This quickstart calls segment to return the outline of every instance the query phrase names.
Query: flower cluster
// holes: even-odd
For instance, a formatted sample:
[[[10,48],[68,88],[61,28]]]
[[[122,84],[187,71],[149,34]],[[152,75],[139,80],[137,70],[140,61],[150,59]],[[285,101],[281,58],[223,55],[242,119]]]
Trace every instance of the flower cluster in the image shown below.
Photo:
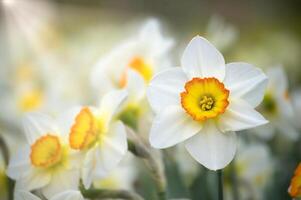
[[[234,62],[226,63],[224,56],[211,42],[199,35],[193,37],[184,50],[176,68],[171,62],[171,53],[177,45],[176,40],[163,35],[159,21],[151,18],[142,27],[138,33],[126,40],[118,43],[113,50],[96,57],[86,68],[75,64],[83,60],[72,61],[76,67],[65,67],[52,48],[43,46],[43,51],[47,50],[48,55],[36,61],[24,60],[15,63],[16,67],[12,71],[13,77],[6,86],[9,90],[1,100],[5,107],[0,114],[0,122],[4,122],[9,137],[5,137],[14,156],[10,157],[7,168],[0,168],[7,176],[15,181],[14,192],[14,199],[37,200],[41,199],[58,200],[72,199],[77,200],[100,198],[127,198],[141,199],[140,195],[152,198],[155,194],[161,199],[167,199],[166,191],[176,191],[173,187],[188,187],[182,190],[192,190],[210,176],[210,173],[224,169],[224,186],[226,199],[234,199],[240,196],[244,199],[264,199],[264,192],[269,186],[271,177],[280,172],[276,170],[276,155],[271,153],[284,155],[295,150],[292,144],[299,139],[295,118],[294,105],[299,100],[292,99],[289,94],[289,86],[284,67],[278,66],[265,70],[245,62]],[[214,17],[210,23],[206,34],[223,52],[238,38],[238,31],[232,26],[225,24],[221,18]],[[293,197],[299,197],[301,193],[300,164],[294,173],[288,193]],[[71,56],[64,55],[63,61],[77,57],[85,57],[83,50]],[[282,146],[277,144],[279,136]],[[224,32],[226,37],[222,39]]]

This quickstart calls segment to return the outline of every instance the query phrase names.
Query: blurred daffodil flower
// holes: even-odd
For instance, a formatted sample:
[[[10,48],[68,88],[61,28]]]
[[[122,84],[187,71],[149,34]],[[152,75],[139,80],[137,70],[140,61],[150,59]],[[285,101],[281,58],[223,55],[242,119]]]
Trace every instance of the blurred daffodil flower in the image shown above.
[[[222,51],[229,49],[238,38],[238,30],[233,25],[226,22],[221,16],[217,15],[213,15],[210,19],[208,24],[207,26],[206,35],[209,40],[219,49]]]
[[[8,176],[16,181],[18,188],[21,190],[30,191],[40,189],[43,195],[49,198],[60,192],[70,189],[77,189],[79,181],[79,165],[80,157],[68,147],[68,129],[65,128],[70,126],[70,124],[66,124],[65,117],[58,117],[56,120],[46,115],[39,113],[30,113],[26,115],[23,124],[25,133],[28,144],[23,148],[10,160],[7,172]]]
[[[274,167],[274,161],[271,156],[269,149],[263,144],[257,143],[253,144],[241,143],[238,148],[238,152],[235,159],[234,166],[237,181],[237,185],[232,185],[232,187],[237,187],[237,190],[241,199],[263,199],[264,191],[268,184],[272,179],[272,175]],[[231,193],[230,188],[226,187],[227,193]],[[232,199],[230,194],[228,194],[229,198],[226,199]],[[226,186],[231,186],[227,184],[226,184]]]
[[[121,189],[126,190],[133,190],[133,184],[136,177],[137,179],[137,166],[135,165],[135,161],[131,155],[132,154],[128,154],[114,170],[109,173],[109,175],[101,179],[93,181],[93,186],[96,188],[104,189],[119,190]]]
[[[159,22],[153,19],[146,22],[146,24],[142,27],[137,36],[131,38],[115,48],[111,53],[101,58],[100,60],[92,70],[91,77],[91,83],[97,95],[103,95],[104,93],[113,89],[117,89],[124,88],[128,90],[128,98],[124,105],[120,118],[130,126],[135,129],[137,118],[147,108],[147,104],[141,103],[145,98],[145,94],[146,86],[149,82],[155,73],[161,70],[163,66],[168,66],[168,56],[167,54],[173,44],[173,40],[163,37],[160,31]]]
[[[122,122],[115,120],[115,114],[118,110],[122,102],[126,99],[127,93],[124,89],[117,91],[112,91],[105,95],[103,97],[98,108],[92,107],[83,107],[77,112],[76,112],[69,136],[69,143],[71,148],[79,151],[84,154],[84,157],[81,172],[83,183],[86,189],[89,188],[94,179],[106,177],[113,170],[126,154],[127,150],[127,140],[125,128]]]
[[[223,168],[233,159],[236,149],[236,135],[234,131],[238,131],[258,126],[268,122],[254,109],[262,100],[267,82],[267,78],[262,71],[246,63],[231,63],[226,65],[223,57],[219,51],[210,43],[204,38],[197,35],[188,45],[183,54],[181,62],[182,68],[179,67],[166,70],[156,75],[149,84],[147,95],[150,104],[156,114],[150,133],[150,142],[153,147],[158,148],[166,148],[185,141],[185,147],[192,157],[200,163],[211,170],[215,170]]]
[[[294,114],[293,107],[288,89],[288,81],[284,69],[280,66],[272,68],[267,70],[267,74],[269,81],[266,92],[264,97],[263,102],[259,108],[259,109],[263,114],[270,122],[269,124],[254,129],[258,136],[264,139],[271,139],[277,130],[284,136],[294,141],[298,139],[299,135],[297,131],[294,127]]]

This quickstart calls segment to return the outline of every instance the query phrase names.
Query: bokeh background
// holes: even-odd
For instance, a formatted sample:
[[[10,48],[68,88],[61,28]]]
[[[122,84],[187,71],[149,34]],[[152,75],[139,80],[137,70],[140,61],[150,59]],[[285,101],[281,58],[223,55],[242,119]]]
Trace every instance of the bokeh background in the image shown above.
[[[301,58],[301,0],[263,0],[241,1],[229,0],[225,1],[175,0],[114,0],[109,1],[99,0],[0,0],[0,133],[9,146],[11,154],[22,143],[23,137],[20,122],[23,114],[28,111],[39,110],[54,113],[77,104],[92,104],[95,100],[95,95],[90,89],[89,79],[92,68],[99,59],[123,41],[138,34],[139,29],[147,19],[154,18],[159,21],[163,35],[174,39],[175,44],[170,53],[170,60],[173,66],[180,65],[180,57],[185,46],[195,34],[204,36],[216,45],[224,55],[226,62],[243,61],[256,65],[266,71],[281,65],[287,77],[291,103],[295,112],[289,123],[299,135],[301,119]],[[268,140],[249,137],[242,134],[242,148],[236,159],[236,176],[244,181],[239,184],[240,199],[269,199],[278,200],[291,199],[287,192],[294,171],[301,158],[301,143],[299,138],[292,140],[278,133]],[[215,174],[188,160],[181,150],[171,149],[163,153],[170,155],[165,164],[168,181],[168,193],[171,198],[216,199]],[[134,188],[148,199],[154,199],[151,189],[152,183],[147,177],[141,181],[136,177],[129,180]],[[9,185],[5,176],[5,158],[2,156],[0,182],[0,198],[6,199],[6,189]],[[227,199],[233,199],[231,195],[235,190],[231,185],[233,177],[231,165],[224,170],[230,172],[225,175],[225,188]],[[123,170],[123,179],[133,175],[132,170]],[[273,131],[286,133],[287,128]],[[135,173],[143,174],[147,173],[134,169]],[[125,165],[134,165],[131,161]]]

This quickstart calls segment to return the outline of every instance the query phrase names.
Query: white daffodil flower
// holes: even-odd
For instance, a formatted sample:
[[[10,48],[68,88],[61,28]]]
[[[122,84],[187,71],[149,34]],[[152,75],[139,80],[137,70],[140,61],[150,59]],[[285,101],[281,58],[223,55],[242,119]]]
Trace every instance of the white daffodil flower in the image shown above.
[[[113,89],[117,89],[124,88],[128,90],[128,97],[121,114],[121,119],[133,128],[137,122],[137,116],[141,116],[143,113],[145,114],[148,107],[145,99],[146,86],[155,73],[161,70],[163,66],[168,66],[168,58],[167,54],[173,44],[173,40],[163,37],[160,30],[159,22],[153,19],[146,22],[139,32],[137,36],[129,39],[117,47],[109,54],[101,58],[100,60],[92,70],[91,79],[92,86],[95,90],[97,95],[102,95]]]
[[[138,169],[136,165],[132,155],[128,154],[121,162],[113,171],[109,173],[109,175],[104,178],[97,180],[96,180],[92,183],[95,188],[106,189],[121,190],[119,189],[130,190],[134,190],[133,186],[134,182],[137,177],[137,173]]]
[[[49,200],[84,200],[84,198],[80,192],[75,190],[68,190],[57,194],[50,198],[47,199]],[[23,191],[21,190],[15,192],[15,200],[42,200],[41,198],[27,191]]]
[[[239,145],[238,152],[235,159],[235,171],[237,178],[237,189],[240,194],[239,195],[241,199],[263,199],[263,194],[264,190],[268,184],[273,172],[274,167],[274,163],[268,148],[262,144],[247,144],[243,143]],[[230,188],[227,188],[228,191],[225,193],[231,193]],[[232,199],[231,197],[226,199]]]
[[[7,172],[8,176],[16,181],[19,189],[29,191],[39,189],[48,198],[50,198],[57,193],[66,190],[73,189],[77,189],[79,181],[80,175],[78,166],[80,157],[68,147],[68,129],[64,128],[71,125],[64,122],[64,117],[59,117],[55,120],[48,116],[40,113],[28,113],[23,122],[26,137],[28,144],[14,155],[10,160]]]
[[[260,137],[264,139],[271,139],[274,135],[277,129],[284,136],[289,139],[294,141],[298,139],[299,135],[294,125],[294,114],[293,107],[288,89],[288,82],[287,77],[284,70],[281,66],[276,66],[278,67],[271,68],[267,70],[267,74],[269,81],[266,92],[264,97],[263,102],[259,108],[263,115],[271,122],[268,124],[254,129],[255,133]]]
[[[77,112],[70,130],[69,139],[70,147],[83,153],[84,157],[81,171],[81,175],[85,188],[89,188],[93,180],[106,177],[117,165],[125,155],[127,151],[127,140],[125,128],[122,122],[114,120],[114,115],[117,111],[127,95],[126,90],[122,90],[118,91],[113,91],[103,96],[103,97],[98,108],[92,107],[82,107],[79,112]]]
[[[221,16],[217,15],[213,15],[210,19],[208,24],[207,26],[206,35],[209,40],[219,49],[222,50],[226,50],[233,45],[236,40],[237,40],[239,32],[238,31],[233,25],[226,22]]]
[[[133,70],[140,75],[144,82],[148,83],[155,73],[159,71],[167,57],[167,53],[173,45],[173,41],[171,39],[167,39],[163,37],[160,31],[159,22],[153,19],[146,22],[146,23],[141,29],[137,36],[129,39],[117,47],[109,54],[100,59],[92,71],[91,76],[91,82],[96,91],[101,95],[113,89],[119,89],[126,86],[129,78],[128,75],[129,70]]]
[[[215,170],[223,168],[233,159],[236,149],[236,136],[235,131],[238,131],[258,126],[268,122],[254,109],[262,100],[267,82],[267,78],[262,71],[246,63],[231,63],[226,65],[223,57],[219,51],[210,43],[204,38],[197,36],[188,45],[183,54],[181,61],[182,68],[178,67],[166,70],[156,75],[149,84],[147,95],[150,104],[156,114],[150,133],[150,142],[153,147],[158,148],[166,148],[174,145],[180,142],[185,142],[185,147],[192,157],[200,163],[211,170]]]

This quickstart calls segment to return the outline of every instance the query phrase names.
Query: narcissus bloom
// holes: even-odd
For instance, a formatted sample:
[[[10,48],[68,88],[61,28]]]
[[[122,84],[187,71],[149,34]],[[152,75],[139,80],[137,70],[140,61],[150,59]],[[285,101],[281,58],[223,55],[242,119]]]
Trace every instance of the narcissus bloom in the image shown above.
[[[71,189],[77,189],[80,176],[79,169],[80,157],[69,148],[68,141],[68,129],[65,129],[71,124],[65,124],[65,117],[60,117],[56,120],[51,118],[46,115],[39,113],[30,113],[25,117],[23,124],[28,145],[19,151],[10,161],[7,172],[8,176],[16,180],[16,184],[20,190],[30,191],[40,189],[43,195],[49,198],[60,192]]]
[[[263,144],[257,143],[245,143],[240,141],[237,154],[235,158],[234,166],[236,173],[237,179],[239,183],[246,183],[244,184],[238,184],[237,189],[240,193],[239,195],[241,199],[264,199],[264,192],[266,188],[272,179],[273,171],[275,163],[271,155],[268,147]],[[230,187],[231,183],[226,184],[225,193],[228,193],[229,198],[225,199],[233,199],[232,195],[232,191]],[[230,173],[226,175],[232,176],[229,174],[232,172],[225,170]]]
[[[267,70],[267,74],[269,81],[266,92],[264,97],[263,102],[260,106],[259,109],[263,114],[270,122],[269,124],[254,129],[258,136],[264,139],[271,139],[274,135],[277,129],[285,137],[289,139],[294,141],[298,139],[299,134],[294,125],[295,115],[292,103],[290,96],[287,77],[283,67],[277,66]]]
[[[289,188],[288,191],[291,197],[295,198],[297,197],[301,197],[301,162],[296,169],[293,177],[291,180],[291,183]]]
[[[194,159],[209,169],[215,170],[223,168],[233,159],[236,149],[236,135],[234,131],[238,131],[258,126],[268,122],[254,109],[262,100],[267,82],[267,78],[262,71],[246,63],[231,63],[226,65],[223,57],[219,51],[210,43],[204,38],[196,36],[189,44],[185,50],[181,60],[182,68],[178,67],[167,70],[157,74],[150,82],[147,94],[150,104],[156,114],[150,133],[150,142],[153,147],[158,148],[166,148],[174,145],[180,142],[185,142],[185,147]]]
[[[159,71],[160,67],[162,67],[162,63],[167,62],[167,54],[172,46],[173,42],[171,39],[163,37],[160,30],[159,22],[153,19],[148,21],[147,21],[136,36],[130,38],[118,46],[109,54],[102,57],[93,69],[91,75],[92,86],[101,94],[103,94],[113,89],[118,89],[126,86],[128,79],[128,71],[132,70],[138,73],[147,84],[155,73]]]
[[[91,83],[97,95],[102,95],[113,89],[126,89],[128,92],[128,97],[126,101],[123,105],[122,113],[120,115],[121,120],[131,127],[136,129],[138,117],[146,113],[148,107],[145,98],[146,85],[147,85],[155,73],[159,72],[164,67],[168,67],[168,53],[174,43],[172,39],[163,37],[160,29],[160,25],[157,20],[151,19],[146,22],[141,29],[138,34],[130,38],[119,45],[110,53],[101,58],[92,70],[91,77]]]
[[[99,108],[91,107],[84,107],[77,113],[69,134],[69,141],[70,147],[83,153],[84,155],[81,174],[84,186],[89,188],[93,180],[106,177],[117,165],[121,160],[127,151],[127,140],[125,128],[122,122],[114,119],[114,114],[118,111],[120,104],[125,100],[127,93],[123,90],[118,91],[113,91],[105,95],[101,100]]]

